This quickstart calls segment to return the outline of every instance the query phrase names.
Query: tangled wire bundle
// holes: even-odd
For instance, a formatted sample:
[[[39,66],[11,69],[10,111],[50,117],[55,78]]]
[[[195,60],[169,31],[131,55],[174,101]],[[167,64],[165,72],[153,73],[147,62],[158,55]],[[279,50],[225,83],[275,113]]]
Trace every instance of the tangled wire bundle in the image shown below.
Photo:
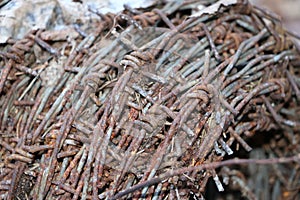
[[[186,17],[198,3],[186,1],[181,4],[172,1],[157,8],[138,10],[127,8],[121,13],[103,15],[98,12],[99,20],[92,29],[81,30],[78,26],[59,31],[47,30],[32,31],[22,40],[10,40],[1,48],[0,113],[0,191],[1,199],[141,199],[175,199],[202,198],[207,190],[207,184],[211,176],[218,190],[237,188],[242,195],[250,199],[262,198],[262,195],[280,195],[293,198],[299,194],[299,168],[300,136],[299,103],[300,99],[299,52],[292,41],[296,36],[284,30],[275,16],[251,5],[245,0],[228,6],[202,2],[208,12],[196,17]],[[257,160],[254,153],[250,154],[251,159],[226,160],[242,151],[262,154],[272,159]],[[249,164],[250,175],[264,173],[259,181],[247,177],[245,168],[231,168],[226,165]],[[273,165],[272,173],[256,168],[251,163],[265,164],[287,162],[283,165]],[[265,188],[265,193],[258,193],[254,185],[259,182]],[[260,151],[252,150],[252,144],[262,147]],[[221,5],[217,12],[209,13],[217,5]],[[264,138],[257,145],[252,138]]]

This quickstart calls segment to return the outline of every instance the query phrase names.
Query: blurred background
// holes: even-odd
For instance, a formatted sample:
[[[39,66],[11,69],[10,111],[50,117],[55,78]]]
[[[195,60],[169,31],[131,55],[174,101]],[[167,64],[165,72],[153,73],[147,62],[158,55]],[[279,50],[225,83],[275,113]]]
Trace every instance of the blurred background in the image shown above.
[[[250,0],[252,3],[260,7],[265,8],[274,12],[282,17],[283,23],[286,28],[295,32],[299,35],[300,35],[300,0]]]

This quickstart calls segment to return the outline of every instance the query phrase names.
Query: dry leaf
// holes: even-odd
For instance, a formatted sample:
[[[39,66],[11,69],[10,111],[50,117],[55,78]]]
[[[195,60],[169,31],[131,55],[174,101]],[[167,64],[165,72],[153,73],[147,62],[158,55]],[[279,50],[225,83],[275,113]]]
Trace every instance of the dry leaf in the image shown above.
[[[198,17],[204,14],[213,14],[217,12],[221,6],[229,6],[235,4],[239,3],[238,2],[238,0],[221,0],[217,2],[197,12],[190,16],[193,17]]]

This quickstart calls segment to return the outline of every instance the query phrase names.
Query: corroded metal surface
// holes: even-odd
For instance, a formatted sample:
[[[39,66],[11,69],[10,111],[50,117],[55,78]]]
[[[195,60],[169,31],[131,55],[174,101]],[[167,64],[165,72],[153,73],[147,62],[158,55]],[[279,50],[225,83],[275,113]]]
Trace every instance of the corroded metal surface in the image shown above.
[[[281,27],[280,22],[270,14],[243,1],[227,6],[222,6],[217,12],[194,17],[188,17],[193,2],[186,2],[182,5],[171,2],[154,9],[143,10],[125,9],[123,13],[102,15],[98,13],[99,19],[90,30],[81,30],[79,26],[58,31],[42,30],[31,32],[23,39],[18,41],[10,40],[1,48],[0,113],[1,146],[0,187],[1,198],[66,199],[145,198],[149,199],[201,198],[204,194],[208,179],[212,177],[219,191],[224,190],[224,185],[238,187],[243,195],[253,200],[256,195],[241,171],[227,167],[215,170],[223,164],[212,164],[223,160],[226,155],[237,155],[239,147],[250,153],[253,147],[247,139],[259,134],[275,135],[260,145],[270,157],[287,157],[299,154],[299,83],[299,52],[293,44],[293,37]],[[269,188],[269,193],[288,191],[295,196],[291,191],[299,186],[299,165],[289,161],[295,161],[296,157],[281,159],[265,163],[288,162],[283,169],[274,167],[275,173],[269,175],[272,180],[276,179]],[[284,176],[292,170],[293,175]],[[280,189],[280,182],[286,185]],[[66,32],[72,33],[69,39]]]

